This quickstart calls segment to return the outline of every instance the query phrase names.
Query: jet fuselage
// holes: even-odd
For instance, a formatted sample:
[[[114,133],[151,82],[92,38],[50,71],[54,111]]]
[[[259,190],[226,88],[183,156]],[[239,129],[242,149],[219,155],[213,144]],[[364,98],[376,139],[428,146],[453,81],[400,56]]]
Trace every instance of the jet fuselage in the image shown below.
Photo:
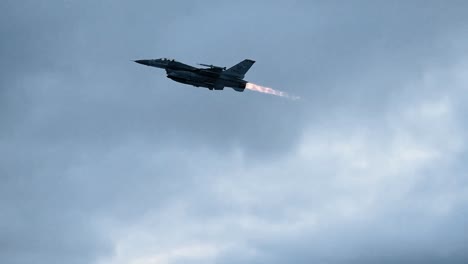
[[[250,68],[255,61],[247,59],[226,70],[226,67],[221,67],[210,65],[202,64],[203,66],[207,66],[210,68],[198,68],[174,60],[164,59],[154,59],[152,60],[140,60],[134,61],[140,64],[165,69],[168,78],[177,82],[190,85],[197,87],[204,87],[213,90],[222,90],[226,87],[230,87],[237,91],[242,92],[246,88],[247,81],[243,80],[245,74]]]

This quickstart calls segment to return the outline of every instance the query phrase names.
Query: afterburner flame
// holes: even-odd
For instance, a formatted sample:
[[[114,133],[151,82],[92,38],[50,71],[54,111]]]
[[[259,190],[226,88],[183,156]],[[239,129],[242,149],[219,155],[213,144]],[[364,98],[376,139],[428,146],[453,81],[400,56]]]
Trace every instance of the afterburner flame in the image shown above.
[[[274,95],[291,99],[296,100],[301,98],[297,96],[293,96],[281,91],[275,90],[271,88],[258,85],[251,83],[247,83],[245,88],[250,90],[268,94],[270,94]]]

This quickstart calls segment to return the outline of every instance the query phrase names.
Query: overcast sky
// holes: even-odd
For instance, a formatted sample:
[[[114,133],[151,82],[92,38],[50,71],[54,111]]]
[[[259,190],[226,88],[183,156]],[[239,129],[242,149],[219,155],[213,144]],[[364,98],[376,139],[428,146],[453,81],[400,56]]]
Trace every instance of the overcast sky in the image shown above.
[[[0,264],[45,263],[139,264],[428,263],[468,263],[468,17],[467,1],[142,1],[92,0],[72,1],[1,0],[0,13]],[[302,97],[296,101],[257,92],[214,91],[183,85],[167,79],[164,71],[134,63],[135,59],[151,59],[165,57],[191,64],[204,63],[229,67],[247,58],[257,61],[246,75],[246,80]]]

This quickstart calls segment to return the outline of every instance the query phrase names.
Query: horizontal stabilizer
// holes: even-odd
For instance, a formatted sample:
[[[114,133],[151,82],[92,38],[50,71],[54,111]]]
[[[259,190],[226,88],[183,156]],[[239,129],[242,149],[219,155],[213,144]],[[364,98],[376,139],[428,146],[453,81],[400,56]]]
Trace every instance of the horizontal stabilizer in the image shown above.
[[[233,89],[238,92],[244,92],[245,88],[234,87]]]

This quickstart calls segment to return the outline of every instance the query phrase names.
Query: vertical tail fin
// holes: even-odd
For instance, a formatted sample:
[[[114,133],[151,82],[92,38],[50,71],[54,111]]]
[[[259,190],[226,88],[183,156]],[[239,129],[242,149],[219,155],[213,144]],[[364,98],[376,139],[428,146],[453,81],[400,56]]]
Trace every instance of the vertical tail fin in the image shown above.
[[[247,72],[255,62],[255,61],[248,59],[246,59],[241,62],[231,67],[225,71],[225,73],[241,78],[241,79],[244,78],[244,77]]]

